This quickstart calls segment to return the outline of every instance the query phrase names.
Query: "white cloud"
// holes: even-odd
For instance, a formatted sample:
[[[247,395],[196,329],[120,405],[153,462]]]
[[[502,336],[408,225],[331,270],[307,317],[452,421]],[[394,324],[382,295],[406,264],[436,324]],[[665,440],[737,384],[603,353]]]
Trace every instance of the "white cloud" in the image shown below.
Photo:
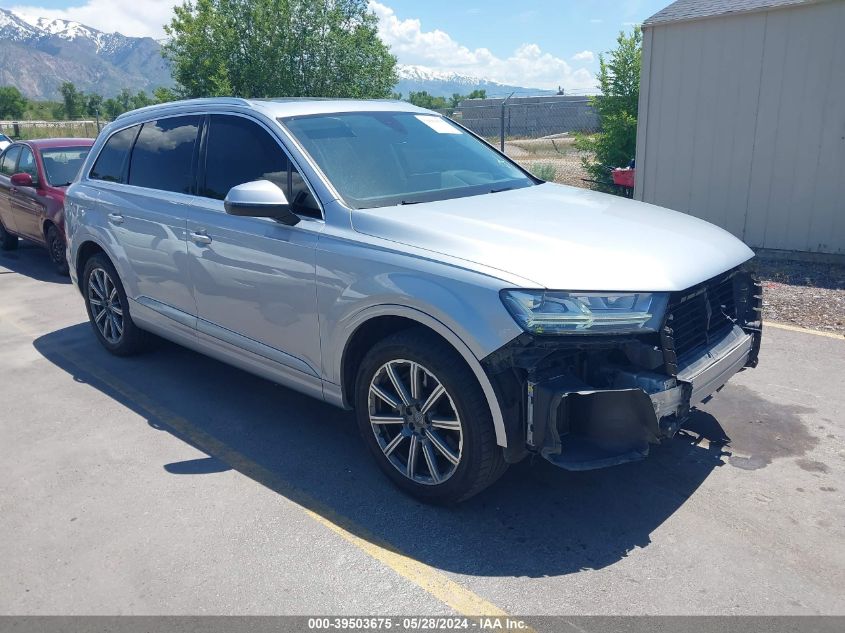
[[[401,63],[423,65],[442,72],[456,72],[520,86],[553,89],[562,86],[568,91],[595,91],[595,78],[588,69],[571,65],[566,60],[543,51],[534,43],[523,44],[507,57],[499,57],[486,48],[470,49],[456,41],[447,33],[438,29],[425,31],[419,19],[399,19],[392,8],[374,0],[370,0],[370,6],[379,18],[379,34],[390,47]],[[34,4],[13,6],[12,10],[31,21],[39,17],[73,20],[105,32],[117,32],[133,36],[164,37],[163,25],[170,22],[174,6],[182,0],[78,0],[81,4],[63,9],[49,9]],[[583,52],[575,56],[572,61],[582,63],[589,60],[579,57]]]
[[[595,58],[594,52],[589,50],[584,50],[573,55],[572,59],[576,61],[593,62]]]
[[[594,91],[596,83],[592,73],[585,68],[574,68],[565,60],[543,51],[534,43],[523,44],[508,57],[499,57],[486,48],[471,49],[454,40],[449,34],[439,29],[425,31],[419,19],[399,19],[392,8],[374,0],[370,0],[370,6],[379,18],[379,35],[388,44],[400,63],[422,65],[443,72],[451,71],[520,86],[553,89],[562,86],[568,91]]]
[[[107,33],[116,32],[131,36],[147,36],[157,38],[164,37],[163,25],[170,22],[173,12],[173,6],[182,3],[178,0],[81,0],[80,6],[72,6],[65,9],[42,8],[37,5],[22,5],[10,7],[13,11],[30,22],[39,17],[54,18],[76,21]]]

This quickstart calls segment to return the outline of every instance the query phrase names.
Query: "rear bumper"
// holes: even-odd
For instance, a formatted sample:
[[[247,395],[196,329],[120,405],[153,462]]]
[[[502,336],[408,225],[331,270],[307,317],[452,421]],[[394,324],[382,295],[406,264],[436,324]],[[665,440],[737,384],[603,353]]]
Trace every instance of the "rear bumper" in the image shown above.
[[[570,376],[561,376],[527,384],[527,445],[555,465],[571,470],[586,470],[605,467],[642,459],[649,454],[649,446],[674,435],[692,408],[720,389],[733,375],[755,362],[759,333],[748,333],[736,325],[725,337],[682,365],[675,377],[646,371],[607,369],[613,388],[595,389]]]

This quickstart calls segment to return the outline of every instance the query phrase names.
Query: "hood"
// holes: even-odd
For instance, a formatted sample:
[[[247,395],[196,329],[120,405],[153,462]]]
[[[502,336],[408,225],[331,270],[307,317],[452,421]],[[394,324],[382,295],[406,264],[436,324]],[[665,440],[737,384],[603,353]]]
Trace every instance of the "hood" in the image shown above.
[[[754,256],[752,251],[729,232],[692,216],[637,201],[563,185],[545,184],[493,194],[411,205],[353,211],[353,228],[361,233],[461,259],[534,281],[538,287],[562,290],[680,291],[739,265]]]

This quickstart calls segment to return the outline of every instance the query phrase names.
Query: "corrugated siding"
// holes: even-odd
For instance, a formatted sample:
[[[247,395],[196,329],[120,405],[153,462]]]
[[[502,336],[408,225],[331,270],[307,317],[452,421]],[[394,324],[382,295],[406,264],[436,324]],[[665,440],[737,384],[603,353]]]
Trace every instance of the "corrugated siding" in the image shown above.
[[[636,198],[695,215],[722,226],[755,247],[838,253],[845,253],[845,37],[845,1],[768,12],[654,26],[646,30],[637,161]]]

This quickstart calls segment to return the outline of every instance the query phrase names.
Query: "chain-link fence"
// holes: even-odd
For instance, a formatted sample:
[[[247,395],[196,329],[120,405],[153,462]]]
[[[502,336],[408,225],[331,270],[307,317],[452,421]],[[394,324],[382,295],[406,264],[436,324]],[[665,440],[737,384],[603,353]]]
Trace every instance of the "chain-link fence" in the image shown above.
[[[89,120],[39,121],[0,121],[0,132],[12,138],[25,140],[34,139],[59,137],[78,138],[95,138],[104,125],[105,121]]]
[[[554,96],[522,97],[502,99],[490,99],[466,100],[453,110],[452,116],[463,125],[479,135],[489,139],[498,139],[501,144],[508,139],[534,139],[561,134],[588,133],[597,131],[599,125],[598,116],[586,96]]]
[[[542,179],[577,186],[587,186],[587,175],[583,167],[583,160],[589,157],[576,149],[575,140],[578,134],[591,134],[599,131],[599,119],[587,96],[545,96],[466,100],[456,108],[440,111],[487,140]]]

